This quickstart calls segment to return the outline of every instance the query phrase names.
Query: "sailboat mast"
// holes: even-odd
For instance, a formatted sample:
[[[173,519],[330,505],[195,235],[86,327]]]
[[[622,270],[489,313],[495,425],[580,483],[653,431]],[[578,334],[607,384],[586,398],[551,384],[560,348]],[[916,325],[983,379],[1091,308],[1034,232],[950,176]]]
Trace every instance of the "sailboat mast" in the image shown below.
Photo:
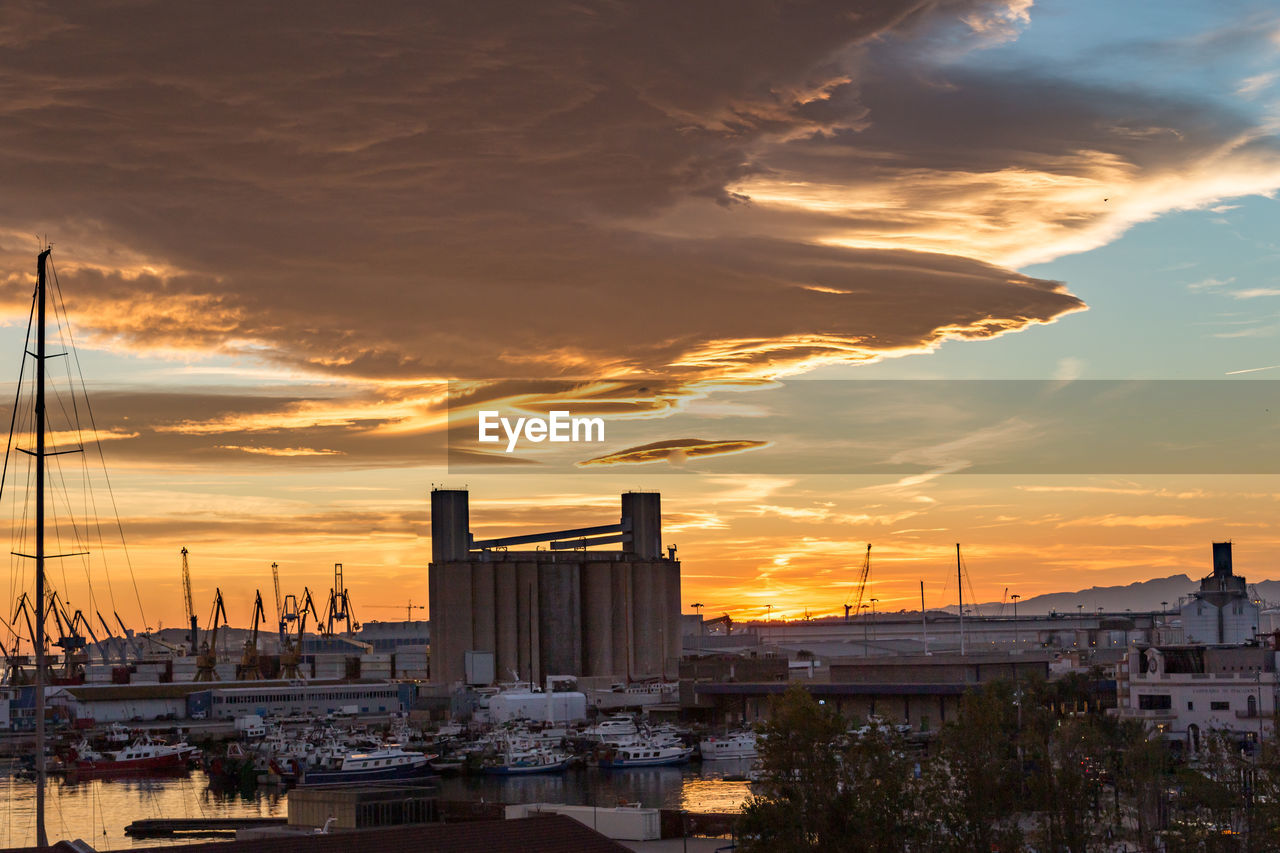
[[[46,775],[45,752],[45,677],[44,622],[45,613],[44,568],[45,555],[44,548],[44,486],[45,436],[46,262],[51,250],[46,248],[38,254],[37,271],[37,332],[35,422],[36,505],[35,526],[36,598],[37,614],[34,636],[36,669],[35,688],[35,708],[36,746],[35,750],[36,778],[36,845],[42,849],[48,845],[45,824],[45,791]]]
[[[959,601],[959,612],[960,652],[962,656],[965,654],[965,643],[963,617],[963,587],[960,548],[960,544],[956,543],[956,561]]]

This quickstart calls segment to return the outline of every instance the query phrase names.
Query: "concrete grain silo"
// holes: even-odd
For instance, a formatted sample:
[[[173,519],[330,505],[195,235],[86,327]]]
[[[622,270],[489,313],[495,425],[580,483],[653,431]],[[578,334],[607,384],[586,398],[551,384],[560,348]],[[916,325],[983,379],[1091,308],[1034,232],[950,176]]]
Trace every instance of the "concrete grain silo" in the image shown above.
[[[594,676],[621,681],[674,677],[680,652],[680,563],[661,546],[661,495],[650,492],[630,492],[622,495],[619,521],[603,525],[476,541],[470,532],[468,491],[437,489],[432,492],[432,558],[428,577],[432,631],[431,680],[448,685],[465,680],[466,652],[493,653],[497,680],[541,681],[550,675]],[[546,543],[545,549],[515,550],[536,543]]]

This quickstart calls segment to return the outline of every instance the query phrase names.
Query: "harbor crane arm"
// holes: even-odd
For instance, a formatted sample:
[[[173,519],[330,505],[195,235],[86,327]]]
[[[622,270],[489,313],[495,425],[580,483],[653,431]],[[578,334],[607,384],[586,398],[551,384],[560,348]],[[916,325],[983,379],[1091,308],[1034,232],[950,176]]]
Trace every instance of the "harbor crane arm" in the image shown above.
[[[122,636],[119,638],[120,642],[121,659],[119,664],[123,665],[127,665],[128,659],[128,642],[126,637]],[[100,611],[95,611],[101,625],[106,633],[109,642],[115,638],[112,630]],[[103,658],[105,662],[107,657],[104,653]]]
[[[141,642],[137,640],[135,635],[126,627],[117,611],[113,611],[113,615],[122,632],[121,635],[127,644],[132,644],[137,652],[137,656],[140,660],[144,654],[144,648]],[[174,651],[185,652],[186,650],[182,648],[176,647],[171,644],[167,644],[167,647]],[[127,663],[127,659],[123,662]]]
[[[276,613],[277,622],[282,619],[283,609],[283,603],[279,579],[278,564],[274,562],[271,565],[274,586]]]
[[[181,550],[182,564],[182,579],[186,617],[189,623],[195,617],[195,613],[192,596],[188,557],[188,551],[184,546]]]
[[[109,647],[104,646],[93,630],[91,624],[91,620],[84,616],[82,610],[76,610],[73,618],[72,627],[73,631],[83,630],[93,642],[94,645],[98,650],[103,662],[106,663],[109,659],[108,655]]]
[[[868,542],[857,586],[857,597],[856,602],[852,607],[852,612],[856,616],[860,613],[870,575],[871,561],[871,551],[872,545]],[[846,622],[849,616],[851,609],[849,602],[853,597],[854,592],[851,590],[844,604]]]
[[[349,630],[355,632],[360,631],[360,624],[355,618],[353,606],[351,605],[348,593],[344,590],[343,596],[346,601],[345,611],[347,615]]]
[[[245,642],[241,662],[237,671],[237,678],[241,680],[255,680],[260,677],[259,658],[257,645],[259,628],[261,622],[265,621],[264,608],[260,591],[255,590],[256,596],[253,610],[251,635]]]
[[[301,607],[298,612],[298,632],[297,636],[299,645],[305,632],[306,613],[310,612],[317,623],[318,629],[321,633],[325,633],[323,627],[320,627],[322,622],[316,610],[309,588],[304,587],[304,593]]]
[[[16,606],[13,621],[16,625],[19,614],[24,617],[28,630],[28,636],[34,647],[35,641],[35,633],[32,620],[28,595],[24,592],[20,597]]]
[[[211,618],[210,617],[211,633],[209,647],[211,652],[216,654],[216,648],[218,633],[220,625],[224,627],[228,624],[222,596],[219,588],[216,588]]]
[[[255,590],[256,595],[254,607],[252,626],[252,638],[256,644],[259,627],[261,621],[265,621],[264,607],[260,591]]]
[[[53,644],[69,653],[83,649],[86,644],[84,636],[77,631],[77,623],[83,623],[83,617],[81,611],[76,611],[74,616],[68,613],[64,604],[56,590],[50,595],[49,608],[54,616],[59,632],[59,640]]]

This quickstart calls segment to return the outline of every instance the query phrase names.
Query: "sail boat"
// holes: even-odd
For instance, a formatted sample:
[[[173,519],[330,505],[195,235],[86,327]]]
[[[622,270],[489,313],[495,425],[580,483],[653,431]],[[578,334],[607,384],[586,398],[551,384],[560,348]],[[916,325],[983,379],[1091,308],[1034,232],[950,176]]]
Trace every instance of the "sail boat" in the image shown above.
[[[46,349],[46,315],[47,293],[46,265],[52,248],[47,246],[38,254],[36,299],[37,325],[35,425],[36,447],[34,454],[36,470],[36,513],[35,550],[37,614],[34,639],[36,666],[35,684],[36,766],[36,846],[42,848],[48,846],[45,822],[45,790],[47,780],[45,714],[45,678],[46,674],[44,645],[45,589],[45,545],[44,540],[45,494],[45,434],[46,418],[45,379],[47,354]]]
[[[51,613],[59,620],[60,644],[70,664],[73,652],[83,647],[83,640],[74,623],[68,627],[60,617],[62,600],[55,592],[48,592],[46,565],[49,560],[88,555],[87,550],[50,554],[46,546],[46,517],[50,504],[46,494],[48,484],[54,480],[47,471],[49,458],[69,453],[83,453],[83,438],[67,448],[49,447],[50,435],[57,435],[56,430],[51,430],[47,397],[47,364],[50,359],[71,354],[67,352],[48,353],[47,346],[50,246],[45,245],[37,255],[35,292],[24,349],[35,361],[31,430],[34,434],[34,447],[15,446],[13,439],[18,429],[19,404],[15,401],[9,448],[29,456],[33,462],[33,491],[31,499],[34,509],[33,553],[27,553],[25,544],[10,551],[15,557],[33,561],[35,568],[34,618],[29,620],[35,660],[34,689],[34,722],[36,745],[34,752],[36,847],[48,847],[45,819],[45,802],[47,775],[46,689],[51,683],[47,646],[46,620]],[[74,515],[70,521],[76,544],[83,543]],[[54,533],[61,542],[63,525],[55,520]],[[19,376],[19,394],[21,398],[25,361]],[[4,475],[8,477],[9,457],[6,451]],[[0,478],[0,495],[6,484]],[[77,644],[67,644],[68,639],[75,639]],[[81,613],[76,610],[75,619],[81,619]],[[72,412],[78,411],[73,401]]]

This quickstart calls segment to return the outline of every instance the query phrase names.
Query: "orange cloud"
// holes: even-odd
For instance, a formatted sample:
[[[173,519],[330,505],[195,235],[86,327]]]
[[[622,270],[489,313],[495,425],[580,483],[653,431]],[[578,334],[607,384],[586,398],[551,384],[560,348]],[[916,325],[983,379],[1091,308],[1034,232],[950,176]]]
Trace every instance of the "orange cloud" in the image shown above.
[[[665,461],[675,465],[683,464],[684,460],[744,452],[768,446],[769,442],[749,440],[721,440],[711,441],[700,439],[670,439],[625,449],[576,463],[580,466],[634,464],[645,464]]]
[[[259,446],[229,445],[216,445],[220,449],[237,451],[245,453],[284,457],[341,455],[342,451],[327,449],[321,449],[297,447],[287,447],[283,448]]]

